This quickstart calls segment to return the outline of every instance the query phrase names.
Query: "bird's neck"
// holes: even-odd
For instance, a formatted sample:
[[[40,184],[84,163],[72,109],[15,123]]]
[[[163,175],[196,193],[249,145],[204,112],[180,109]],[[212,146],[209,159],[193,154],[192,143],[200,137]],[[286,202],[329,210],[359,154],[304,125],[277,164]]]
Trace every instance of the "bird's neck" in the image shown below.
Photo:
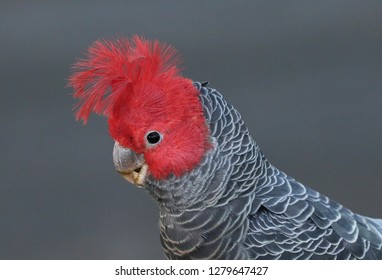
[[[163,181],[150,180],[147,189],[158,203],[159,207],[165,211],[184,211],[201,210],[211,207],[219,207],[240,196],[253,195],[259,182],[263,181],[269,171],[269,164],[254,141],[237,110],[232,106],[214,89],[202,87],[200,83],[195,83],[200,92],[200,99],[203,105],[205,115],[210,132],[210,142],[212,147],[205,155],[199,165],[189,172],[180,177],[172,175]]]

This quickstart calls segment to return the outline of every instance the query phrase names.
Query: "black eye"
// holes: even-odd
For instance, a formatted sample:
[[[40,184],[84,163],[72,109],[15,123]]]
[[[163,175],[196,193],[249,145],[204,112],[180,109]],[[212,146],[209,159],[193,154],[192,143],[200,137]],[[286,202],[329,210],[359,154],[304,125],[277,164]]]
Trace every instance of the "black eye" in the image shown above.
[[[156,131],[153,131],[149,132],[146,136],[147,142],[150,144],[156,144],[161,141],[162,137],[160,133]]]

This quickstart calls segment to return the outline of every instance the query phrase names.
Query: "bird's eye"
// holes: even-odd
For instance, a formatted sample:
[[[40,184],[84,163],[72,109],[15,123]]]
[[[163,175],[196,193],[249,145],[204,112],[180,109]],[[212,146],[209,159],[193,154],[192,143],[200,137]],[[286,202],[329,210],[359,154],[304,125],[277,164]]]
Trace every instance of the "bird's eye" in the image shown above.
[[[159,132],[155,131],[151,131],[146,134],[146,139],[148,143],[149,144],[153,145],[159,143],[162,139],[163,138],[161,134]]]

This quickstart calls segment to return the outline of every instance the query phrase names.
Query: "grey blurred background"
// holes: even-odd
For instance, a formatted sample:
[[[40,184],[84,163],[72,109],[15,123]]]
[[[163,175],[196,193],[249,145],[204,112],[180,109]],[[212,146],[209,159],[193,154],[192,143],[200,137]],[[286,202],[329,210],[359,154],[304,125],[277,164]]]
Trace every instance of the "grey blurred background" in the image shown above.
[[[88,45],[97,39],[136,34],[170,43],[176,47],[184,58],[185,75],[199,81],[208,80],[240,111],[256,140],[271,162],[305,184],[336,200],[355,211],[368,216],[382,217],[382,148],[382,1],[50,1],[2,1],[0,6],[0,259],[164,259],[159,241],[157,206],[148,194],[124,181],[114,170],[112,160],[113,141],[108,135],[106,119],[94,115],[85,127],[73,118],[71,90],[65,86],[74,59],[82,56]]]

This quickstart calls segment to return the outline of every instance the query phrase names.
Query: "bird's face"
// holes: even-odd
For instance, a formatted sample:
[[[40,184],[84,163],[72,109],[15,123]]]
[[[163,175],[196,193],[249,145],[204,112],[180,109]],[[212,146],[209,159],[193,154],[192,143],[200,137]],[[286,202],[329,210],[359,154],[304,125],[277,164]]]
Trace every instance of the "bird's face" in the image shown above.
[[[115,141],[113,159],[116,170],[131,183],[141,187],[145,185],[148,175],[158,180],[164,180],[170,175],[180,176],[186,172],[190,171],[198,164],[208,148],[208,128],[202,112],[201,105],[193,85],[186,99],[176,101],[167,99],[169,94],[158,88],[153,90],[147,95],[137,92],[137,99],[132,94],[112,110],[109,119],[109,131]]]

